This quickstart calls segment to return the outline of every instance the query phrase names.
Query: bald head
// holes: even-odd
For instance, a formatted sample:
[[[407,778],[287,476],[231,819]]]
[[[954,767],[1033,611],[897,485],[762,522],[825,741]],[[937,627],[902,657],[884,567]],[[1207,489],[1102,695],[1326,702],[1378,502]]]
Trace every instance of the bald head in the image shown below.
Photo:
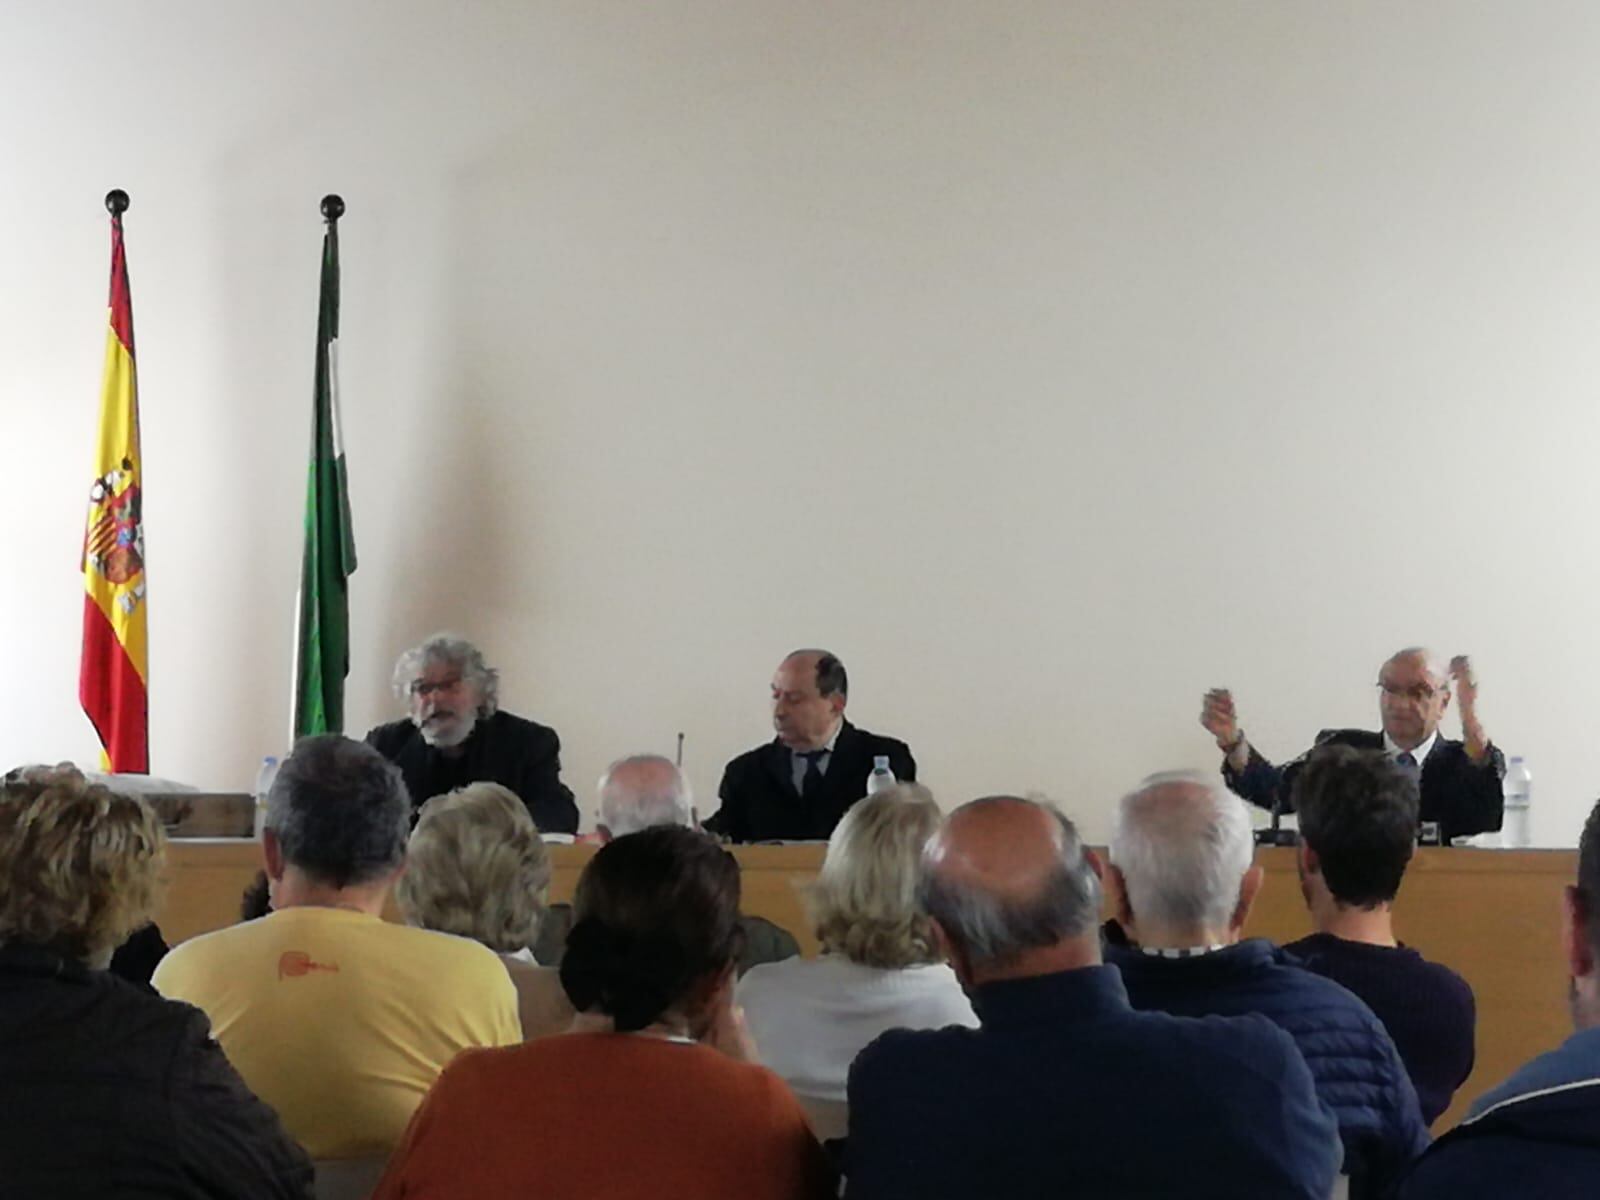
[[[614,838],[655,826],[666,825],[690,826],[693,822],[692,796],[687,779],[672,761],[660,755],[636,755],[617,760],[609,767],[598,783],[599,803],[598,826],[603,837]]]
[[[1099,884],[1073,823],[1046,805],[1014,797],[998,796],[973,801],[954,811],[926,848],[919,900],[938,924],[956,956],[970,966],[980,969],[1013,962],[1031,951],[1050,950],[1070,941],[1095,939],[1099,913]]]
[[[1180,771],[1151,776],[1119,802],[1109,852],[1129,912],[1120,915],[1136,922],[1142,934],[1166,931],[1184,940],[1223,941],[1239,905],[1245,877],[1252,869],[1253,829],[1245,804],[1212,777]],[[1163,944],[1152,937],[1144,937],[1145,944]]]
[[[1063,830],[1059,817],[1043,806],[1013,797],[992,797],[978,800],[957,809],[929,844],[925,862],[929,870],[958,886],[982,892],[1007,903],[1031,900],[1040,894],[1061,865]]]

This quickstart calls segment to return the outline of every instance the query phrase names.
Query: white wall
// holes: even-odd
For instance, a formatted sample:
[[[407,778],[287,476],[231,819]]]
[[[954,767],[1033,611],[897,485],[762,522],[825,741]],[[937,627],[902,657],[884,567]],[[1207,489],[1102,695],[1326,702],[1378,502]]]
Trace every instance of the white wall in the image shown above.
[[[0,8],[0,504],[6,514],[0,760],[93,758],[94,738],[77,707],[78,551],[102,348],[108,187],[125,187],[145,428],[155,770],[211,786],[242,786],[283,737],[309,411],[321,194],[345,195],[343,389],[359,554],[349,721],[358,729],[395,714],[386,674],[396,651],[439,625],[469,631],[505,669],[507,706],[560,728],[569,779],[583,793],[608,758],[688,734],[689,766],[707,794],[725,757],[764,737],[767,674],[792,644],[831,645],[851,665],[857,721],[906,736],[947,803],[995,789],[1048,789],[1102,837],[1113,796],[1148,769],[1216,761],[1196,718],[1203,688],[1231,683],[1255,741],[1288,755],[1324,724],[1371,721],[1377,663],[1412,640],[1475,655],[1489,732],[1533,764],[1540,836],[1570,841],[1600,783],[1595,753],[1600,263],[1593,199],[1600,188],[1600,9],[1589,3],[727,3],[383,3],[81,3]]]

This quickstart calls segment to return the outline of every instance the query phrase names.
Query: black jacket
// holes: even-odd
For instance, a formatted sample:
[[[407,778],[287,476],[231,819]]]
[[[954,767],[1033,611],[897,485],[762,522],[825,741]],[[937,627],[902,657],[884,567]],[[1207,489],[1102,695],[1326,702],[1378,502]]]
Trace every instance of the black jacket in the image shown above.
[[[1451,838],[1501,829],[1503,817],[1502,783],[1506,768],[1503,754],[1491,744],[1483,764],[1473,764],[1462,743],[1439,735],[1421,766],[1420,791],[1420,821],[1439,823],[1442,843],[1448,845]],[[1235,773],[1225,761],[1223,775],[1230,789],[1251,803],[1270,810],[1276,800],[1282,813],[1294,812],[1292,793],[1294,778],[1310,752],[1279,768],[1268,762],[1252,747],[1245,771]],[[1314,745],[1345,745],[1364,750],[1383,750],[1383,735],[1368,730],[1321,730]]]
[[[289,1137],[274,1112],[251,1093],[211,1037],[206,1017],[194,1007],[162,999],[106,972],[93,971],[44,949],[14,945],[0,948],[0,1166],[0,1196],[57,1200],[276,1200],[312,1197],[312,1163]]]
[[[861,730],[844,721],[824,776],[821,794],[807,803],[794,785],[792,751],[776,739],[728,762],[719,790],[722,808],[703,824],[706,829],[739,842],[774,840],[827,840],[847,809],[863,796],[877,756],[887,756],[897,781],[908,782],[916,779],[916,764],[906,743]]]
[[[394,721],[371,730],[365,740],[400,768],[414,805],[472,782],[489,781],[508,787],[524,802],[540,832],[576,833],[579,816],[572,792],[559,781],[559,737],[553,729],[500,710],[478,721],[459,756],[448,756],[427,744],[418,728],[409,720]]]

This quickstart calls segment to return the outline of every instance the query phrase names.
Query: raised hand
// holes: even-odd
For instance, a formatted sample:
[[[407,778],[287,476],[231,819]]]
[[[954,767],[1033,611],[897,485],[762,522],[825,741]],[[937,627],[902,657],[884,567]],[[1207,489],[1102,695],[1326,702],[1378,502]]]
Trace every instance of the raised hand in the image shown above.
[[[1467,655],[1457,655],[1450,660],[1449,672],[1462,726],[1464,748],[1473,763],[1482,763],[1489,752],[1489,740],[1476,713],[1476,703],[1478,696],[1478,684]]]
[[[1449,665],[1449,673],[1456,702],[1463,716],[1475,712],[1475,705],[1477,697],[1477,682],[1467,655],[1457,655],[1452,658]]]
[[[1227,750],[1235,746],[1239,739],[1240,730],[1235,707],[1231,692],[1225,689],[1212,689],[1205,694],[1200,719],[1202,726],[1214,737],[1221,748]]]

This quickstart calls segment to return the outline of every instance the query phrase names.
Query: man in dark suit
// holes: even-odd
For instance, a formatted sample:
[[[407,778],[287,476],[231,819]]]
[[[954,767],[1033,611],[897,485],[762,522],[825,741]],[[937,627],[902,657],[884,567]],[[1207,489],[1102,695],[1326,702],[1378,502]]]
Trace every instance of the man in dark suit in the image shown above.
[[[1443,844],[1453,838],[1502,828],[1504,757],[1489,741],[1476,714],[1477,684],[1466,656],[1455,657],[1447,675],[1425,649],[1414,647],[1399,651],[1384,664],[1379,673],[1381,732],[1350,729],[1322,730],[1314,745],[1334,744],[1383,751],[1402,768],[1419,776],[1421,822],[1437,823]],[[1230,692],[1214,689],[1205,695],[1200,723],[1214,736],[1225,757],[1222,773],[1229,787],[1252,804],[1278,812],[1293,812],[1292,786],[1306,754],[1281,767],[1271,764],[1250,744],[1240,726]],[[1439,734],[1439,724],[1450,702],[1452,680],[1463,730],[1463,741],[1450,740]]]
[[[487,665],[480,650],[463,639],[441,633],[401,655],[394,676],[396,690],[407,698],[410,717],[371,729],[365,740],[400,769],[414,806],[468,783],[488,780],[507,787],[523,800],[540,832],[576,833],[579,815],[572,793],[559,780],[559,739],[554,729],[498,710],[498,672]]]
[[[722,808],[703,824],[706,829],[737,842],[772,840],[826,840],[847,809],[864,794],[877,757],[885,758],[897,781],[915,781],[916,764],[906,743],[860,730],[844,719],[849,681],[843,664],[835,655],[823,650],[799,650],[782,660],[771,686],[775,740],[728,762],[719,791]]]

